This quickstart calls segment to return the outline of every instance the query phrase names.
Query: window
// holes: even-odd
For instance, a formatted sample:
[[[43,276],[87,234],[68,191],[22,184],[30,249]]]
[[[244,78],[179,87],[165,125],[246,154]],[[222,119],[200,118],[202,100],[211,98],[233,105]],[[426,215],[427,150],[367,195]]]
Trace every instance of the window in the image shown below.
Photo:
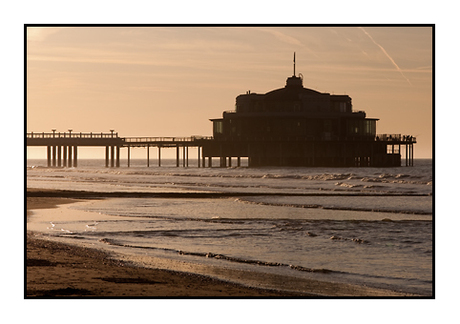
[[[376,133],[376,121],[374,120],[365,120],[365,133],[366,135],[370,135],[374,136]]]
[[[213,122],[213,128],[214,134],[223,134],[223,121],[221,120],[217,120]]]

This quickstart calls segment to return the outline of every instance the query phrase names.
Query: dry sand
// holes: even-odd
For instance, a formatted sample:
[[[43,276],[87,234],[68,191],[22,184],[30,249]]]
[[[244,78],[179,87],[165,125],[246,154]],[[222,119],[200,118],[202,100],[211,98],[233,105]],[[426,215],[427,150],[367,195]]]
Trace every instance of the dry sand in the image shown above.
[[[215,279],[210,277],[194,274],[158,269],[152,269],[136,267],[128,263],[111,259],[107,254],[97,250],[54,242],[41,238],[39,234],[28,232],[26,257],[27,261],[26,272],[26,298],[51,298],[74,297],[82,298],[121,297],[177,297],[227,298],[238,297],[269,297],[273,298],[288,297],[346,296],[365,297],[370,296],[401,297],[407,295],[394,292],[344,284],[323,282],[309,279],[310,290],[305,293],[298,293],[254,288]],[[59,197],[59,192],[43,190],[27,190],[27,208],[28,214],[34,209],[55,207],[60,204],[71,203],[77,199]]]

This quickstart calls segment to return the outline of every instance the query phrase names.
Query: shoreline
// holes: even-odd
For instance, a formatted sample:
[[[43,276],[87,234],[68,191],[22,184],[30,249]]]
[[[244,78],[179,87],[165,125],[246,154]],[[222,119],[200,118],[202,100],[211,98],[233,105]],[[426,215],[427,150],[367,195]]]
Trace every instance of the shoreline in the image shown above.
[[[24,294],[26,298],[103,298],[120,297],[179,298],[189,297],[206,298],[286,298],[352,297],[424,297],[404,293],[345,284],[319,281],[315,280],[308,280],[308,292],[301,292],[285,291],[251,287],[203,275],[178,271],[138,267],[128,262],[112,259],[109,254],[95,249],[67,244],[49,240],[37,233],[27,231],[26,238],[27,253],[26,274],[26,285]],[[62,196],[58,190],[27,189],[27,217],[34,209],[51,208],[59,208],[59,205],[81,201],[77,191],[74,195],[68,194]],[[84,200],[91,199],[104,199],[95,193],[85,195]]]
[[[200,297],[208,298],[237,297],[271,297],[294,296],[310,296],[306,294],[282,292],[273,290],[248,287],[196,274],[168,270],[143,268],[135,266],[127,262],[111,259],[110,255],[104,252],[89,248],[51,241],[34,232],[27,231],[26,238],[26,298],[101,297]],[[76,199],[57,197],[29,197],[29,192],[44,192],[48,194],[56,193],[51,190],[41,190],[27,189],[27,214],[29,218],[34,209],[58,208],[62,204],[69,204],[80,200]]]

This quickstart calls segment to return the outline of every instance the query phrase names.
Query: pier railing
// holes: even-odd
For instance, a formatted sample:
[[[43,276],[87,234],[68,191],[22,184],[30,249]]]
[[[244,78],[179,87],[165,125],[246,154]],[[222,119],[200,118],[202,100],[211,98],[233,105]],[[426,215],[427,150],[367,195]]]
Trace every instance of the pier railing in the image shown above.
[[[83,132],[28,132],[25,136],[29,139],[43,139],[62,138],[107,139],[116,138],[122,140],[127,143],[163,142],[193,142],[199,140],[212,140],[213,136],[202,136],[180,137],[123,137],[125,138],[118,137],[118,133],[103,133],[91,132],[87,133]],[[394,134],[376,134],[375,140],[379,141],[396,142],[416,142],[416,137],[410,135]],[[373,137],[368,137],[367,140],[374,140]],[[300,139],[297,137],[287,139],[294,139],[298,140]],[[267,138],[261,138],[261,140],[267,140]],[[316,138],[304,138],[311,140]],[[358,138],[362,140],[363,136]]]
[[[31,139],[44,139],[63,138],[102,139],[107,139],[116,138],[124,141],[128,143],[158,142],[191,142],[199,140],[209,140],[213,138],[212,136],[202,136],[180,137],[129,137],[121,138],[123,137],[118,137],[118,133],[98,133],[90,132],[88,133],[80,132],[29,132],[26,134],[26,138]]]
[[[411,142],[415,143],[416,141],[416,137],[410,135],[392,134],[377,134],[375,138],[375,140],[379,141],[383,141],[392,142],[392,141],[397,142]]]
[[[126,144],[127,143],[136,143],[155,142],[192,142],[198,140],[207,140],[212,139],[212,137],[204,136],[192,136],[190,137],[128,137],[124,138]]]
[[[26,134],[27,139],[28,138],[93,138],[97,139],[104,138],[118,138],[118,133],[95,133],[91,132],[87,133],[79,132],[40,132],[36,133],[32,132],[30,132]]]

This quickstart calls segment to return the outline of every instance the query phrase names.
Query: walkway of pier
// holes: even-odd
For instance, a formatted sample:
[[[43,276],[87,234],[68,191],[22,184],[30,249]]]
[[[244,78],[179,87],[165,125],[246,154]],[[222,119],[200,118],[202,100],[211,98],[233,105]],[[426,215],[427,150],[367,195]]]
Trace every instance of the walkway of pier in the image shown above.
[[[51,132],[31,132],[26,135],[27,146],[43,146],[47,147],[47,167],[77,167],[78,163],[78,147],[82,146],[89,147],[105,147],[105,167],[120,167],[121,156],[120,151],[121,148],[127,148],[127,165],[130,166],[131,162],[131,147],[143,147],[147,148],[147,167],[150,167],[150,147],[158,147],[158,166],[161,166],[161,152],[162,148],[176,148],[176,166],[179,168],[182,154],[182,167],[189,167],[189,147],[196,147],[198,152],[197,161],[197,167],[205,167],[205,159],[202,155],[202,149],[204,142],[213,138],[211,137],[198,136],[186,137],[119,137],[117,132],[112,131],[109,133],[96,133],[92,132],[88,133],[76,132],[57,132],[54,130]]]

